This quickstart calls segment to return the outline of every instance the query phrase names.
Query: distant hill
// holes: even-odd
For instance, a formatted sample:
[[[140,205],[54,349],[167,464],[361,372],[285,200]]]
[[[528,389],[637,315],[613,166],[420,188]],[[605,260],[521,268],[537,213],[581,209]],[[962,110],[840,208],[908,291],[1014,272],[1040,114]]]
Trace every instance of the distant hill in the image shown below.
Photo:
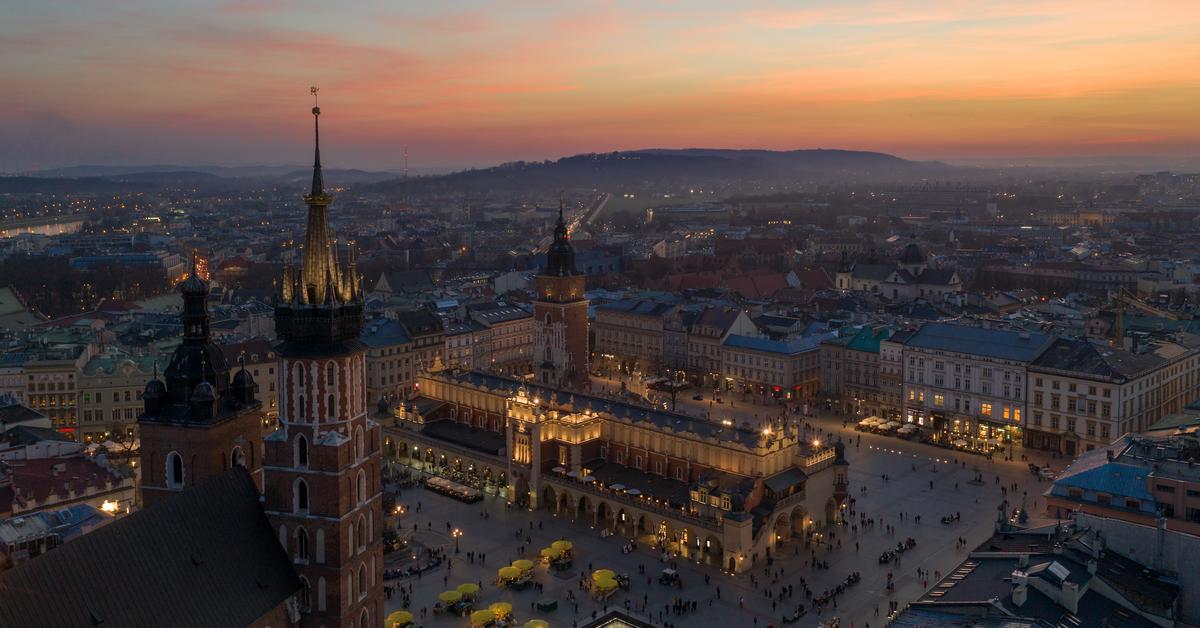
[[[368,187],[376,191],[394,193],[452,192],[456,191],[596,187],[601,188],[647,182],[702,185],[736,181],[766,182],[807,180],[892,179],[948,175],[959,170],[942,162],[916,162],[883,153],[824,149],[785,151],[692,148],[688,149],[653,149],[577,155],[553,161],[508,163],[489,168],[467,170],[445,175],[387,181]]]

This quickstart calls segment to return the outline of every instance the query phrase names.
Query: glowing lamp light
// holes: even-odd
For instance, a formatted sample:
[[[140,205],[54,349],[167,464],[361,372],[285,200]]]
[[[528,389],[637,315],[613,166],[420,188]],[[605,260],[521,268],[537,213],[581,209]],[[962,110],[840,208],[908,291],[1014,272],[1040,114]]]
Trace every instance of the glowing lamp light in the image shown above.
[[[105,500],[102,504],[100,508],[101,511],[111,514],[118,512],[119,508],[119,504],[117,502],[109,500]]]

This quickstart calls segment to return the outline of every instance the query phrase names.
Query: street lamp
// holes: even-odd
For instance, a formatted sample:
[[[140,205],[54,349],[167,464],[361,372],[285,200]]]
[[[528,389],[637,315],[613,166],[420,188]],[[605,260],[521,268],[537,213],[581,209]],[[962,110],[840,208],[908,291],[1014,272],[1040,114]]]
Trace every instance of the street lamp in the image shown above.
[[[459,539],[462,535],[462,531],[456,527],[452,532],[455,542],[455,552],[456,554],[460,553]]]

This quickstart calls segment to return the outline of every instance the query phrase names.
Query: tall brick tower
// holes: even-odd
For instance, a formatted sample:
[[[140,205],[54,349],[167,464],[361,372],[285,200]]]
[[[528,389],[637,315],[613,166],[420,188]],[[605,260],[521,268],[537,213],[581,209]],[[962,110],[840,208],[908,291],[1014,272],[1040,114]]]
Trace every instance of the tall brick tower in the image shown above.
[[[223,353],[211,340],[207,307],[209,285],[198,275],[194,256],[190,275],[180,286],[183,302],[182,321],[184,329],[183,341],[173,354],[165,372],[165,384],[156,374],[143,391],[144,410],[139,422],[141,478],[138,497],[142,507],[149,506],[171,495],[237,465],[246,467],[258,486],[262,486],[262,413],[260,400],[256,399],[257,386],[249,372],[242,368],[232,375]]]
[[[305,197],[308,213],[301,265],[286,267],[275,311],[278,356],[279,428],[266,438],[264,473],[266,511],[304,584],[298,597],[302,626],[317,628],[380,626],[383,620],[382,568],[383,563],[379,425],[367,418],[365,387],[365,349],[359,339],[363,315],[363,293],[352,262],[340,269],[326,214],[332,199],[323,189],[318,134],[311,192]],[[320,111],[313,106],[315,129]]]
[[[537,380],[545,385],[582,390],[589,390],[588,302],[585,297],[586,277],[576,269],[575,258],[563,212],[562,199],[553,241],[548,251],[546,268],[536,279],[536,298],[534,302],[534,340],[533,363]]]

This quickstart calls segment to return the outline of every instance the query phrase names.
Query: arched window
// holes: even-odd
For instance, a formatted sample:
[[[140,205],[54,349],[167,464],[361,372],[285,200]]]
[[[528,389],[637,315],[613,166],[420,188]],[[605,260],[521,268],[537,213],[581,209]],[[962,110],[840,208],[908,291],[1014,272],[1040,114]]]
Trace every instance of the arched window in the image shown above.
[[[367,572],[365,564],[360,564],[357,574],[358,597],[361,599],[366,596],[367,582]],[[364,610],[364,616],[366,611]]]
[[[330,418],[336,421],[338,417],[335,399],[335,395],[329,394],[327,397],[327,406],[326,410]]]
[[[314,553],[315,562],[319,564],[324,564],[325,560],[325,539],[324,530],[319,528],[316,533],[315,544],[315,555]]]
[[[362,426],[357,426],[355,433],[355,450],[356,460],[360,460],[364,457],[365,453],[364,435]]]
[[[230,456],[231,466],[245,466],[245,457],[242,448],[239,446],[235,446]]]
[[[305,411],[305,399],[303,395],[298,398],[297,407],[298,411],[295,418],[297,422],[304,423],[306,418]]]
[[[294,512],[306,515],[309,508],[309,487],[303,478],[297,478],[294,484]]]
[[[318,578],[316,599],[317,605],[317,610],[322,612],[326,610],[326,582],[324,576]]]
[[[309,459],[308,454],[308,445],[307,438],[302,434],[298,434],[295,441],[294,462],[295,466],[299,468],[304,468],[308,466]]]
[[[357,487],[358,503],[362,504],[366,502],[368,497],[367,494],[367,480],[365,470],[359,470],[357,477]]]
[[[307,561],[309,557],[308,546],[308,534],[303,527],[298,527],[296,530],[296,556],[298,560]]]
[[[368,609],[364,608],[361,613],[360,618],[359,624],[359,628],[370,628],[370,619]]]
[[[331,386],[334,384],[335,372],[334,364],[331,362],[327,364],[326,371],[326,385]]]
[[[183,487],[184,479],[184,469],[182,457],[176,452],[172,451],[167,457],[167,484],[169,488],[179,489]]]
[[[356,534],[358,541],[358,550],[361,551],[364,549],[367,542],[365,517],[360,514],[356,529]]]
[[[311,592],[309,581],[305,577],[301,576],[300,579],[302,585],[298,593],[298,602],[301,610],[306,611],[310,610]]]
[[[279,528],[279,539],[281,544],[286,551],[288,543],[286,527],[285,525],[281,524]]]
[[[355,531],[354,527],[350,527],[347,534],[348,538],[348,555],[354,555],[356,550],[355,535]]]

